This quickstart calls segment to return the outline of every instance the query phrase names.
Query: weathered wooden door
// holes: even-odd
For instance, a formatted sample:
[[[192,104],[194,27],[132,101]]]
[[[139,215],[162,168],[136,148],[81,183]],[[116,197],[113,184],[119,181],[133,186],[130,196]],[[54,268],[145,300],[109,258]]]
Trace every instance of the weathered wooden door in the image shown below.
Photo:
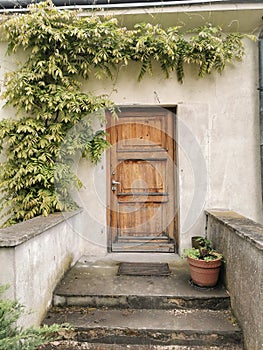
[[[174,251],[176,239],[176,185],[175,144],[174,140],[175,126],[174,114],[167,109],[155,107],[151,108],[126,108],[120,108],[117,119],[107,112],[107,129],[109,140],[112,145],[108,153],[108,211],[109,251]]]

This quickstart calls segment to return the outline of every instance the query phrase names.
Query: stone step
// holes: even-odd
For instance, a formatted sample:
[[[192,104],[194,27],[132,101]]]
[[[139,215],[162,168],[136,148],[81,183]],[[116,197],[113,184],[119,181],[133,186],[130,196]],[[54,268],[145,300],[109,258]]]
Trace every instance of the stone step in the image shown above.
[[[53,303],[56,306],[78,306],[118,308],[145,309],[173,309],[177,308],[226,309],[230,307],[230,298],[223,286],[219,286],[213,289],[202,289],[193,287],[190,283],[190,275],[187,263],[180,259],[169,263],[171,274],[168,276],[118,276],[119,261],[99,261],[91,262],[82,260],[75,265],[65,276],[54,292]]]
[[[135,242],[137,241],[129,242],[123,242],[113,243],[112,246],[112,251],[115,252],[125,252],[123,251],[130,252],[167,252],[171,253],[175,251],[175,245],[172,241],[171,243],[167,242],[160,242],[152,240],[151,241],[147,240],[149,241],[143,241]]]
[[[239,327],[233,321],[230,312],[225,310],[202,310],[198,309],[184,310],[161,310],[117,309],[102,309],[74,307],[62,308],[56,307],[50,310],[43,324],[64,323],[70,323],[74,328],[74,333],[72,339],[81,342],[114,344],[139,345],[159,345],[166,346],[170,345],[199,346],[219,346],[232,344],[241,346],[242,340],[242,335]]]
[[[52,342],[39,348],[39,350],[243,350],[243,347],[240,345],[229,344],[225,344],[222,346],[183,346],[173,345],[169,346],[155,345],[129,345],[131,344],[125,345],[98,343],[93,343],[70,341],[64,341],[58,341]]]

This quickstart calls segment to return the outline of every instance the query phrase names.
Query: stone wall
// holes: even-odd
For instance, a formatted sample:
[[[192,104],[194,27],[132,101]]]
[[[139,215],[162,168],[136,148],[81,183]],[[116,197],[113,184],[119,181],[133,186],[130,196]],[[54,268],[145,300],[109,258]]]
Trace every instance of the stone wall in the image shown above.
[[[27,314],[20,319],[21,325],[27,326],[40,324],[47,309],[51,302],[54,288],[65,272],[82,254],[83,248],[82,240],[78,232],[79,218],[81,215],[78,211],[69,213],[59,213],[53,214],[47,217],[38,217],[16,225],[0,230],[0,264],[1,268],[0,281],[1,285],[9,284],[10,286],[4,296],[11,299],[20,301],[26,308]]]
[[[226,211],[210,210],[206,212],[207,214],[207,235],[213,242],[216,249],[222,252],[226,261],[225,266],[224,277],[226,285],[231,297],[231,305],[235,315],[243,331],[245,344],[247,350],[261,350],[263,347],[263,308],[262,304],[263,294],[263,226],[234,212]]]

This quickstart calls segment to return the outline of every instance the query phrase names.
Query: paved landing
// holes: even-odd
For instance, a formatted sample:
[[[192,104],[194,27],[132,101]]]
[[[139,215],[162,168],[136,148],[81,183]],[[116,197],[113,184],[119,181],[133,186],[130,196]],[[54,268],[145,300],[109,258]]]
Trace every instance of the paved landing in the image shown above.
[[[178,302],[181,297],[186,301],[202,299],[204,308],[208,306],[204,304],[215,297],[219,302],[228,304],[228,294],[222,286],[212,289],[205,289],[195,288],[189,283],[190,279],[190,275],[187,262],[175,254],[138,254],[129,253],[125,254],[110,254],[100,259],[96,259],[92,260],[85,257],[81,258],[78,262],[65,276],[56,289],[54,299],[56,305],[60,304],[69,305],[80,305],[87,302],[89,298],[99,296],[101,298],[114,296],[119,307],[128,297],[131,303],[134,295],[134,303],[137,297],[155,297],[155,302],[160,297],[166,296],[168,303],[173,304],[173,299],[176,298]],[[171,271],[171,276],[117,276],[120,261],[153,262],[167,262]]]

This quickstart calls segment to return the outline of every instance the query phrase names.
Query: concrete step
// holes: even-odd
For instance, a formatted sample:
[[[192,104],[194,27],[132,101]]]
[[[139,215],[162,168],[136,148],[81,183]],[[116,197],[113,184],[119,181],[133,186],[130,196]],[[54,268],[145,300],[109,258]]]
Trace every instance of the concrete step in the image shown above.
[[[143,240],[136,242],[137,241],[129,242],[123,242],[113,243],[112,246],[112,251],[115,252],[124,252],[122,251],[131,252],[167,252],[171,253],[175,251],[175,246],[174,242],[162,242],[159,238],[159,242],[157,241],[151,240],[143,241]]]
[[[56,341],[43,346],[38,350],[243,350],[243,347],[239,345],[227,344],[217,347],[219,346],[180,346],[174,345],[170,346],[154,345],[123,345],[113,344],[97,343],[93,343],[70,341]]]
[[[171,274],[168,276],[118,276],[119,261],[110,259],[108,260],[102,260],[90,261],[83,258],[67,273],[55,291],[53,299],[53,304],[57,306],[79,306],[142,309],[172,309],[179,308],[221,309],[227,309],[230,305],[230,300],[228,295],[223,286],[218,286],[213,289],[202,289],[193,287],[190,283],[190,274],[187,262],[179,258],[175,258],[169,262]]]
[[[76,341],[94,343],[137,345],[159,345],[166,346],[170,345],[193,346],[223,346],[236,345],[240,346],[242,342],[242,336],[239,326],[233,323],[232,317],[228,310],[202,310],[198,309],[184,310],[168,310],[148,309],[144,310],[134,309],[105,309],[75,307],[61,308],[56,307],[50,310],[44,322],[45,324],[62,323],[70,323],[74,328],[74,333],[71,339]]]

